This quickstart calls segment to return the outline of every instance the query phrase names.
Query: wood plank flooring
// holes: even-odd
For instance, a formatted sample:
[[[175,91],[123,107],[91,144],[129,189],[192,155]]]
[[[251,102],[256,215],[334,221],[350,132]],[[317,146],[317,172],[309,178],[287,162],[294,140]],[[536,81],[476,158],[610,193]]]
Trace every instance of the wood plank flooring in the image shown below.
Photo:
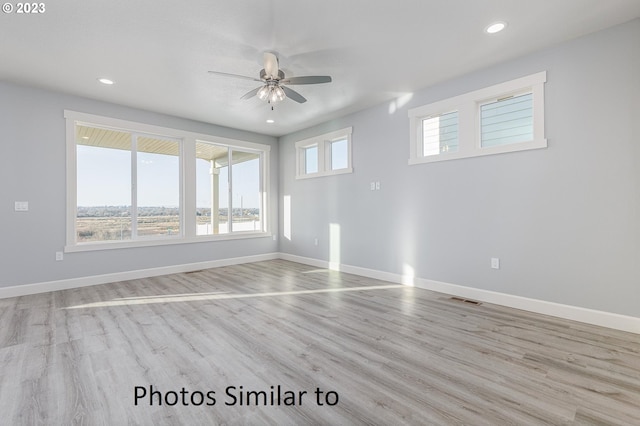
[[[392,425],[404,424],[535,425],[605,424],[640,425],[640,336],[487,304],[477,306],[451,299],[446,295],[280,260],[276,260],[0,300],[0,424],[13,425],[300,425],[307,424],[352,425],[365,424]],[[136,390],[148,393],[134,404]],[[278,385],[282,394],[277,406]],[[284,405],[287,394],[292,405]]]

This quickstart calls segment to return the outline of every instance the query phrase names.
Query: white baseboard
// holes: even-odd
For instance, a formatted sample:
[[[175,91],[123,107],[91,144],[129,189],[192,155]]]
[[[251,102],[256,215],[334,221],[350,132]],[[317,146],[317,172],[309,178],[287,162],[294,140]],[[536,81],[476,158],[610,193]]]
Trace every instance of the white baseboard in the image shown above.
[[[280,258],[317,267],[331,269],[362,276],[416,287],[460,297],[504,306],[556,317],[633,333],[640,334],[640,318],[546,301],[447,283],[359,267],[347,265],[333,265],[326,261],[298,256],[280,252]]]
[[[320,268],[330,269],[370,278],[407,285],[456,296],[533,312],[629,332],[640,334],[640,318],[540,300],[431,280],[343,264],[335,264],[327,261],[299,256],[286,253],[268,253],[264,254],[193,263],[131,271],[37,283],[0,288],[0,299],[109,283],[198,270],[247,263],[278,259],[287,260]]]
[[[211,268],[278,259],[279,253],[269,253],[265,254],[224,259],[146,269],[91,276],[30,284],[7,287],[0,288],[0,299],[54,291],[70,289],[82,287],[151,277],[170,274],[188,272]]]

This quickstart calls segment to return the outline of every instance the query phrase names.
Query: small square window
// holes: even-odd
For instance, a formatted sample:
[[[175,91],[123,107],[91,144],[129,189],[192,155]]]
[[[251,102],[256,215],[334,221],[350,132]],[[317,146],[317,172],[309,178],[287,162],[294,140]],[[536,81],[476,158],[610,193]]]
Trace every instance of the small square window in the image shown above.
[[[487,147],[524,142],[533,140],[533,93],[529,93],[517,96],[512,96],[484,104],[480,107],[481,145],[483,147]]]
[[[314,146],[308,147],[304,149],[305,165],[305,174],[318,173],[318,145]]]
[[[458,151],[458,112],[454,111],[449,113],[427,118],[422,121],[423,143],[423,156],[439,155],[443,153]]]
[[[348,167],[348,141],[346,138],[331,142],[331,170],[337,170],[344,169]]]

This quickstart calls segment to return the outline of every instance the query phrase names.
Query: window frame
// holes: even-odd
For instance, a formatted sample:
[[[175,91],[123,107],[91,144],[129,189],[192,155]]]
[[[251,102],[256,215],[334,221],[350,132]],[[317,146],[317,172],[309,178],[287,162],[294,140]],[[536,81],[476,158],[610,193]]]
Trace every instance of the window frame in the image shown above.
[[[265,188],[266,184],[265,177],[265,161],[266,155],[264,150],[244,146],[225,144],[208,139],[198,138],[195,143],[208,144],[226,148],[228,157],[228,192],[227,196],[228,210],[228,223],[229,229],[226,233],[212,234],[202,234],[198,235],[196,230],[196,239],[200,239],[213,236],[218,237],[223,237],[231,235],[253,234],[257,232],[267,232],[266,213],[266,199],[267,197]],[[239,152],[258,155],[259,160],[259,201],[261,216],[261,230],[257,231],[251,231],[233,230],[232,209],[236,208],[232,200],[233,182],[233,173],[232,168],[234,164],[232,161],[232,156],[234,152]]]
[[[350,163],[349,159],[350,155],[350,142],[348,136],[334,138],[326,142],[326,153],[325,158],[327,159],[326,168],[332,172],[338,172],[350,168]],[[346,141],[346,157],[347,166],[340,168],[334,168],[334,161],[333,148],[336,143],[343,142],[341,141]]]
[[[319,164],[320,162],[320,157],[319,153],[320,149],[317,143],[312,144],[307,146],[302,147],[302,154],[304,159],[303,162],[304,174],[306,175],[318,173],[320,170]],[[311,149],[315,149],[316,153],[316,157],[315,172],[308,171],[309,167],[308,166],[309,153]]]
[[[520,151],[547,148],[547,141],[544,134],[544,85],[546,81],[546,71],[537,73],[425,105],[408,110],[410,125],[410,152],[408,164],[412,165]],[[533,139],[529,141],[485,147],[481,147],[480,118],[480,107],[488,103],[494,102],[506,97],[522,95],[526,93],[533,93]],[[423,152],[423,141],[422,126],[423,120],[454,111],[458,111],[458,151],[452,152],[443,152],[437,155],[425,156]]]
[[[76,252],[111,249],[192,243],[262,237],[271,237],[269,211],[271,204],[269,169],[271,148],[269,145],[215,136],[85,113],[68,110],[64,110],[64,117],[66,121],[66,239],[65,252]],[[143,134],[181,141],[180,174],[180,215],[181,231],[180,235],[145,237],[140,239],[82,242],[76,242],[77,183],[76,124],[128,132],[134,134]],[[196,142],[205,142],[243,151],[260,153],[260,206],[262,218],[261,231],[239,231],[223,234],[197,235],[196,224]]]
[[[441,151],[439,146],[438,154],[431,154],[429,155],[425,154],[424,126],[425,122],[431,119],[448,115],[455,112],[457,115],[456,119],[458,122],[458,131],[459,129],[459,114],[458,110],[450,110],[420,118],[419,123],[420,130],[419,153],[423,157],[433,157],[447,153],[451,151],[442,151]],[[459,134],[456,138],[458,143],[456,146],[457,147],[456,151],[452,151],[450,153],[459,152]]]
[[[342,129],[296,142],[295,144],[296,156],[296,179],[303,179],[351,173],[353,172],[352,163],[352,127]],[[347,167],[339,169],[332,169],[332,153],[331,149],[333,143],[342,140],[347,140]],[[311,173],[306,173],[306,150],[316,145],[318,149],[318,159],[317,172]]]

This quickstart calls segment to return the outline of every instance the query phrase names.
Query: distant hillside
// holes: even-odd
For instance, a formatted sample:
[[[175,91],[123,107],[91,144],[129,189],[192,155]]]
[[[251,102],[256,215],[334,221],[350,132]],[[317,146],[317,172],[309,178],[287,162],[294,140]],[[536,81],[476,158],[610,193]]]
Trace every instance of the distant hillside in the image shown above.
[[[89,207],[79,206],[77,209],[77,218],[119,217],[125,217],[130,216],[130,206],[93,206]],[[138,216],[179,216],[179,208],[175,207],[138,207]],[[233,216],[255,216],[259,215],[259,208],[233,208]],[[210,208],[196,208],[196,216],[210,216]],[[220,216],[227,216],[228,212],[228,208],[222,208],[218,210]]]

